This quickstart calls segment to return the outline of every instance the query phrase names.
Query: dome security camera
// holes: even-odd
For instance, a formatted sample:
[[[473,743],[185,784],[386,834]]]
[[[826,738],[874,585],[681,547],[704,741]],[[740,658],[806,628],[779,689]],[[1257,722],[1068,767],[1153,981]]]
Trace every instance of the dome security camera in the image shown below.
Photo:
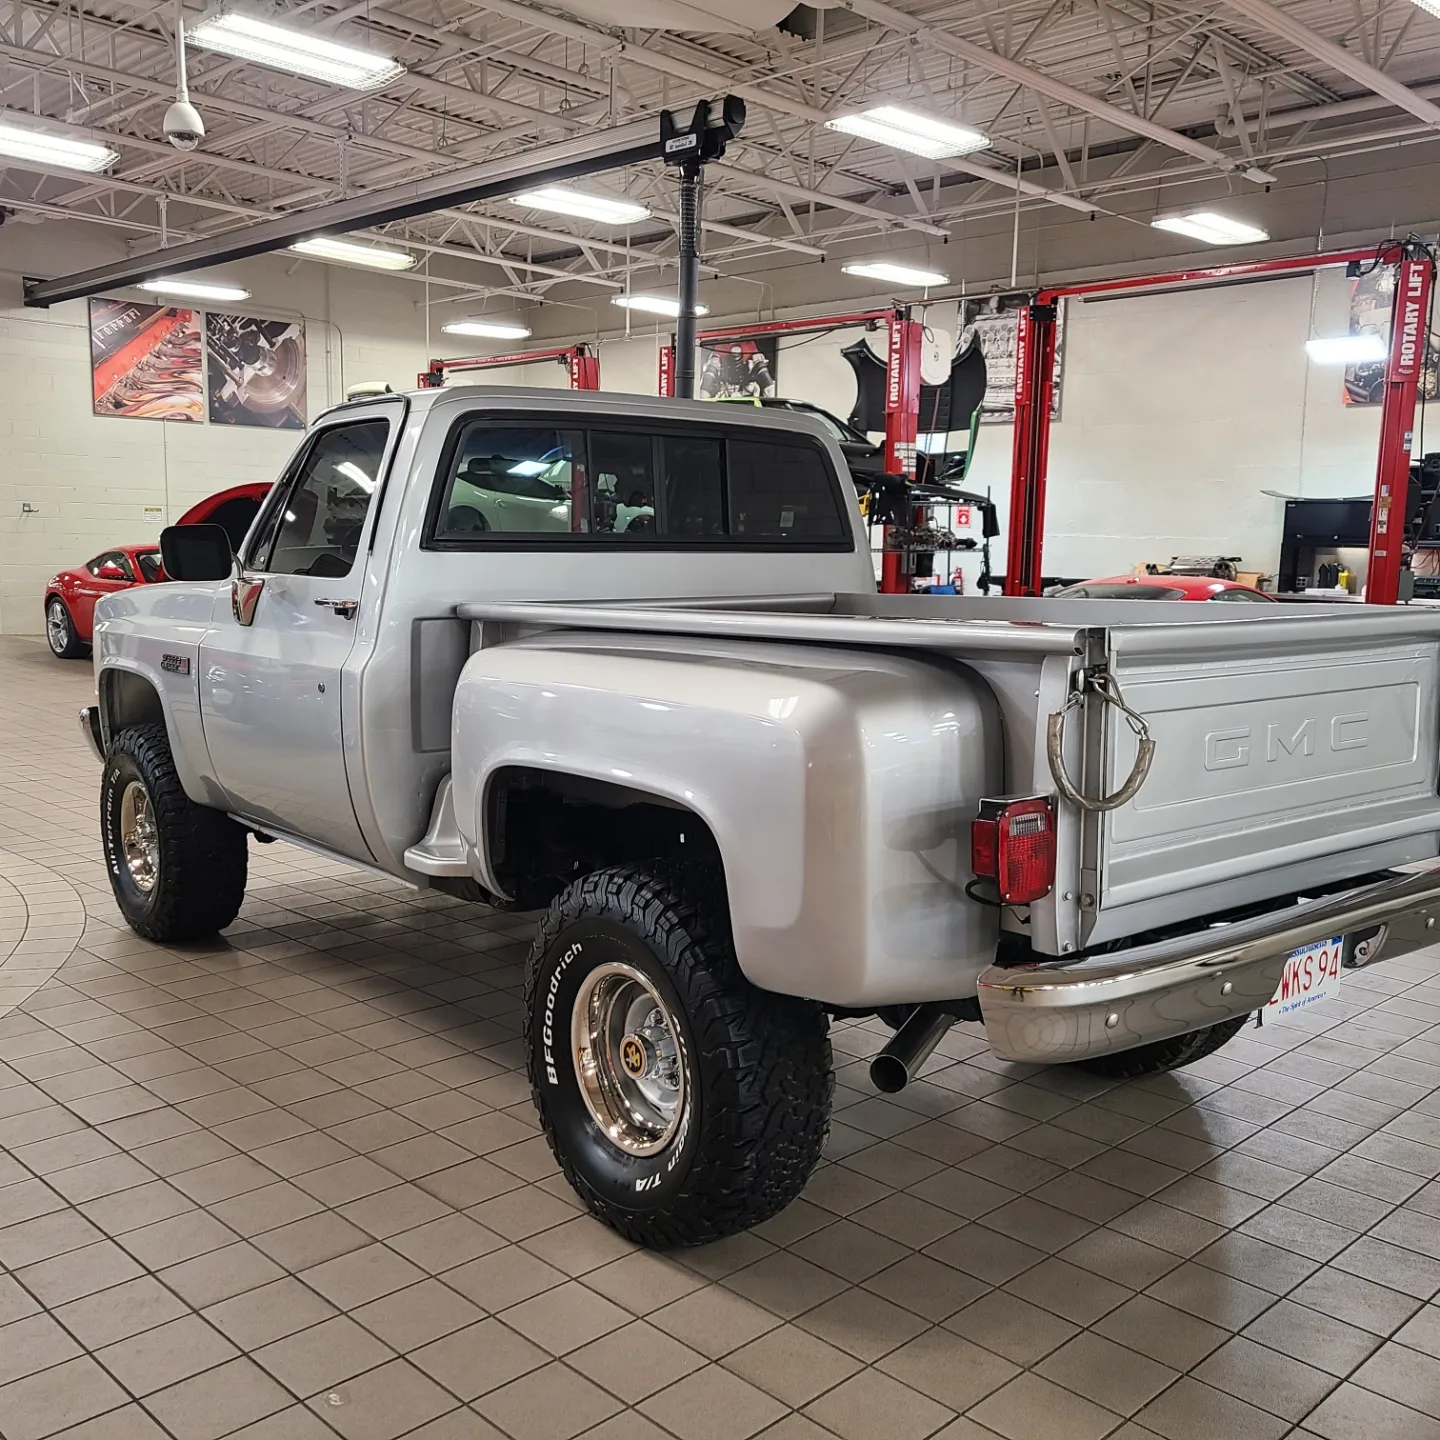
[[[166,111],[163,122],[163,130],[166,137],[175,148],[184,151],[193,151],[205,136],[205,126],[200,114],[188,100],[178,99]]]

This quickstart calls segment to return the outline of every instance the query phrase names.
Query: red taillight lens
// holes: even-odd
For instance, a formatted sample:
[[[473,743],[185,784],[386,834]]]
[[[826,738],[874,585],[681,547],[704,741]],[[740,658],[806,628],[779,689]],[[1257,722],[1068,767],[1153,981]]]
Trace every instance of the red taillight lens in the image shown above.
[[[1053,806],[1047,797],[1029,797],[1015,800],[983,800],[971,830],[972,868],[976,876],[993,882],[1000,900],[1007,904],[1027,904],[1045,897],[1054,886],[1056,858],[1055,821]]]

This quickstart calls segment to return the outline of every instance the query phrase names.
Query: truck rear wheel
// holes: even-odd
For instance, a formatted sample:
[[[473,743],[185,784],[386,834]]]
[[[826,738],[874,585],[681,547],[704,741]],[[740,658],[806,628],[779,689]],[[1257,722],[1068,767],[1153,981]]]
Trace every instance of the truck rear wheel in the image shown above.
[[[1213,1053],[1235,1036],[1249,1022],[1250,1016],[1241,1016],[1215,1025],[1150,1044],[1078,1062],[1080,1068],[1105,1077],[1117,1079],[1133,1079],[1169,1071],[1199,1060]]]
[[[101,819],[106,865],[115,899],[130,928],[143,937],[164,944],[208,938],[235,920],[244,898],[248,857],[245,830],[220,812],[194,803],[186,796],[176,771],[164,725],[148,724],[122,730],[111,739],[102,778]]]
[[[655,1248],[702,1244],[748,1228],[777,1213],[800,1193],[818,1162],[828,1131],[833,1082],[826,1015],[811,1002],[761,991],[747,983],[734,956],[725,905],[709,898],[710,887],[638,865],[598,871],[573,884],[553,902],[542,921],[527,965],[525,1027],[530,1079],[542,1126],[565,1176],[593,1213],[632,1241]]]

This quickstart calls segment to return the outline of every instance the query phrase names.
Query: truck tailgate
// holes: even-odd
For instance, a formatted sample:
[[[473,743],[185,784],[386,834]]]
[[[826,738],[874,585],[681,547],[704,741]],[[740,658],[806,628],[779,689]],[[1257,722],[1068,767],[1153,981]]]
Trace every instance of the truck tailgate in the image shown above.
[[[1395,611],[1273,618],[1242,625],[1110,627],[1105,633],[1106,663],[1129,705],[1145,717],[1156,745],[1153,767],[1138,796],[1118,809],[1089,816],[1083,848],[1086,889],[1095,902],[1087,940],[1090,944],[1284,892],[1435,855],[1440,812],[1440,614]],[[1119,712],[1109,706],[1088,712],[1086,770],[1105,776],[1107,793],[1119,785],[1136,757],[1136,740]]]

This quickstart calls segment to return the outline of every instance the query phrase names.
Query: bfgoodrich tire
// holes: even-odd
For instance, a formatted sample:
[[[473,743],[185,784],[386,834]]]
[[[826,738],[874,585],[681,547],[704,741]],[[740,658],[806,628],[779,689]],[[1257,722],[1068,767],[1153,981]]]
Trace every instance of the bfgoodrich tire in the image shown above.
[[[164,944],[207,938],[233,922],[244,899],[248,858],[245,831],[221,812],[194,804],[185,794],[174,766],[165,727],[152,723],[123,730],[112,738],[103,773],[101,795],[102,833],[107,870],[116,900],[129,926],[141,936]]]
[[[1133,1079],[1169,1071],[1197,1061],[1213,1053],[1235,1036],[1248,1022],[1250,1016],[1242,1016],[1219,1024],[1158,1042],[1078,1062],[1078,1067],[1112,1079]]]
[[[531,1084],[542,1127],[569,1182],[595,1215],[634,1242],[655,1248],[702,1244],[746,1229],[777,1213],[800,1193],[817,1163],[828,1131],[833,1082],[826,1016],[810,1002],[758,990],[746,981],[734,956],[725,908],[711,886],[635,866],[596,872],[575,883],[553,902],[541,923],[527,966],[525,1028]]]

